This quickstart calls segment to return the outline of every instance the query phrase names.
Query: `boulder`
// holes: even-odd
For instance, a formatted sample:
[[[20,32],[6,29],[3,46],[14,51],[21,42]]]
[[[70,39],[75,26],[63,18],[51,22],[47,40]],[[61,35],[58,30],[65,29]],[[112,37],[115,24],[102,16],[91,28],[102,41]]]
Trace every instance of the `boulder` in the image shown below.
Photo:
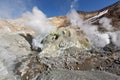
[[[40,57],[44,56],[49,57],[57,57],[65,54],[62,54],[65,52],[62,52],[66,49],[71,48],[69,47],[74,47],[79,48],[79,52],[83,53],[88,50],[90,50],[90,44],[87,38],[83,32],[76,28],[72,28],[66,27],[68,28],[61,28],[59,29],[55,32],[50,33],[50,34],[43,39],[41,43],[42,43],[44,47],[42,52],[39,53]]]
[[[18,34],[8,33],[3,33],[1,34],[0,35],[0,74],[1,72],[0,76],[0,80],[16,80],[16,78],[13,71],[14,71],[15,65],[16,64],[19,57],[27,55],[31,53],[31,48],[29,47],[31,47],[27,40],[24,40],[26,39]]]
[[[29,54],[31,50],[31,46],[26,39],[18,34],[8,33],[2,33],[4,34],[0,34],[0,52],[5,50],[12,53],[16,55],[28,55]]]

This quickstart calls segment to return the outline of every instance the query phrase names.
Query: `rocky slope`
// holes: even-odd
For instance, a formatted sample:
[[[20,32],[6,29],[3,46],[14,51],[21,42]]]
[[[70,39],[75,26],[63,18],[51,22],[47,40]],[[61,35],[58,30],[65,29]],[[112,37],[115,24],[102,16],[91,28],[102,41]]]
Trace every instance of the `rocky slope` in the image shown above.
[[[86,35],[84,31],[80,29],[81,27],[70,25],[72,24],[70,20],[65,16],[60,16],[56,17],[48,18],[47,22],[48,21],[57,28],[56,30],[50,33],[44,37],[40,43],[44,46],[42,49],[38,48],[38,50],[34,49],[32,43],[32,41],[35,36],[35,32],[27,26],[24,22],[24,18],[20,18],[15,20],[6,20],[0,19],[0,74],[0,80],[54,80],[98,80],[96,79],[103,80],[120,80],[120,47],[115,45],[117,44],[110,43],[104,47],[100,48],[94,47],[93,46],[91,42]],[[89,25],[97,25],[99,30],[101,34],[107,32],[114,32],[118,31],[118,36],[119,34],[119,29],[120,25],[119,16],[120,10],[119,5],[120,7],[120,2],[118,2],[108,7],[98,11],[90,12],[84,12],[78,11],[79,15],[83,17],[84,23],[85,24],[92,23]],[[106,26],[101,28],[100,20],[104,18],[105,16],[105,22],[107,18],[112,20],[110,24],[114,27],[110,30],[105,27],[109,27],[111,26]],[[119,35],[118,38],[118,44],[119,46]]]
[[[107,7],[97,11],[89,12],[84,12],[78,11],[79,14],[84,17],[84,19],[92,18],[93,21],[96,21],[92,23],[99,25],[97,23],[99,22],[100,18],[105,17],[112,19],[111,24],[117,29],[119,29],[120,23],[119,24],[120,17],[119,12],[120,14],[120,1],[117,2]],[[100,15],[101,11],[102,13],[103,11],[107,11],[102,15]],[[98,15],[99,15],[99,16],[98,17]],[[96,16],[96,17],[95,18],[95,16]]]

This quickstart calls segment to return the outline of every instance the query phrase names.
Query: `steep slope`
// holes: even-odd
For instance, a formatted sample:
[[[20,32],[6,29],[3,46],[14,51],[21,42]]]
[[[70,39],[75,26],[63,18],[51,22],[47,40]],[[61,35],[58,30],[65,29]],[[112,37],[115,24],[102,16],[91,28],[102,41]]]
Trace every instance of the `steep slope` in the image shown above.
[[[111,19],[112,20],[111,23],[113,26],[114,27],[116,28],[114,29],[120,29],[120,1],[117,2],[107,7],[100,10],[90,12],[86,12],[78,11],[78,13],[82,16],[83,16],[84,19],[86,20],[87,19],[95,21],[92,23],[95,24],[100,25],[98,23],[101,18],[106,17]],[[104,14],[101,14],[102,13]],[[96,17],[95,18],[95,16],[96,16]]]

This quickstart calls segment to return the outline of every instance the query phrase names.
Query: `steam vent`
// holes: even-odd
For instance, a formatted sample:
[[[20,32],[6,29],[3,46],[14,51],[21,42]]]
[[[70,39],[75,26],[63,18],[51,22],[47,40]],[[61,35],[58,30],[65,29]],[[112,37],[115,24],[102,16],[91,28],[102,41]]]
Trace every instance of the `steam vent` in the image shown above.
[[[114,4],[100,10],[91,12],[87,12],[77,11],[73,9],[66,15],[62,16],[57,16],[49,18],[45,18],[47,17],[39,10],[35,7],[32,13],[26,14],[24,15],[20,18],[12,20],[13,19],[0,19],[0,80],[120,80],[120,1],[118,1],[118,2]]]

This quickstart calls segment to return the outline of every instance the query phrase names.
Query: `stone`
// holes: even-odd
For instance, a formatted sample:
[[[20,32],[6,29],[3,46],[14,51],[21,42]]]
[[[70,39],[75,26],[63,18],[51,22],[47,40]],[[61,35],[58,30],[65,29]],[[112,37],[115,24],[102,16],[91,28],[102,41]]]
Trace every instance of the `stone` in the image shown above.
[[[16,79],[16,78],[13,71],[15,67],[15,63],[16,64],[19,57],[27,55],[31,53],[31,48],[29,47],[31,47],[27,40],[24,40],[26,39],[18,34],[8,33],[3,33],[1,34],[0,35],[0,74],[1,72],[0,76],[0,80],[18,80],[20,79]]]
[[[40,62],[38,57],[35,53],[33,54],[19,58],[18,62],[15,64],[15,67],[13,71],[14,71],[14,75],[15,74],[18,76],[17,79],[24,80],[36,80],[37,77],[42,73],[48,70],[48,66],[43,63]]]
[[[16,55],[28,55],[29,54],[31,50],[31,45],[27,42],[29,41],[25,40],[26,39],[18,34],[10,33],[2,33],[4,34],[0,34],[0,52],[4,51],[5,50],[12,53]]]
[[[41,77],[42,76],[38,77],[38,79],[36,80],[120,80],[120,77],[109,73],[98,71],[74,71],[66,70],[62,69],[64,70],[53,70],[45,74]]]
[[[12,53],[16,55],[28,55],[30,53],[31,49],[30,47],[31,47],[27,40],[24,40],[26,39],[18,34],[4,33],[5,34],[0,34],[0,51],[5,50],[3,49],[7,50],[7,51]]]
[[[81,53],[85,51],[90,50],[90,44],[87,38],[83,32],[78,29],[71,28],[67,27],[69,28],[61,28],[59,29],[55,32],[50,33],[50,34],[43,39],[41,43],[42,43],[44,47],[42,52],[39,53],[40,57],[44,56],[49,57],[57,57],[63,54],[62,50],[63,51],[71,47],[75,47],[80,48],[78,49],[82,52]]]

